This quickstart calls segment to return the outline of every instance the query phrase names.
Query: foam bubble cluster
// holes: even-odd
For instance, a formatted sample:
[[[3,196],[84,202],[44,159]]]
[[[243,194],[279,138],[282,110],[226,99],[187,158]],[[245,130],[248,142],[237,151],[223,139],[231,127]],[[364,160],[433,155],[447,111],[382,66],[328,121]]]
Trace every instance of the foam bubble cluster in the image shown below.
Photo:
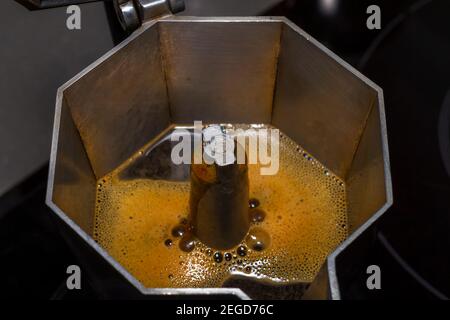
[[[116,170],[99,181],[97,195],[94,235],[95,240],[132,274],[146,286],[158,288],[171,287],[220,287],[230,276],[239,275],[280,283],[311,282],[328,256],[347,236],[347,222],[346,195],[344,182],[285,135],[280,136],[280,171],[274,176],[261,176],[259,165],[249,165],[250,197],[252,198],[249,211],[255,218],[249,233],[243,243],[227,251],[217,251],[194,239],[195,245],[191,251],[179,250],[182,233],[173,231],[186,223],[189,207],[189,181],[178,182],[137,178],[125,180],[121,179],[121,169]]]

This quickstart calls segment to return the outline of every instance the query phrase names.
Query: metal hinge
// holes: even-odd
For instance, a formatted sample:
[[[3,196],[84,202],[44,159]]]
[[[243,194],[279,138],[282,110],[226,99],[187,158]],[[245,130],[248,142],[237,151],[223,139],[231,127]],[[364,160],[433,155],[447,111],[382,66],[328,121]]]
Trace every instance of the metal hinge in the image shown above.
[[[165,15],[178,13],[185,10],[184,0],[114,0],[115,9],[119,20],[122,26],[126,30],[135,30],[143,23]]]
[[[185,5],[184,0],[101,0],[102,1],[113,1],[118,19],[123,28],[128,31],[132,31],[138,28],[143,23],[166,15],[175,14],[185,10]],[[75,5],[88,2],[95,2],[99,0],[15,0],[31,9],[43,9],[64,6]]]

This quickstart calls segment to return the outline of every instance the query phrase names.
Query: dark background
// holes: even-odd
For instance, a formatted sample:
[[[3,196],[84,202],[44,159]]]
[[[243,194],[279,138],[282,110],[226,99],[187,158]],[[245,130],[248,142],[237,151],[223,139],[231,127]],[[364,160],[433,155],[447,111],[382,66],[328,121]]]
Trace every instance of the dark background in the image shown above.
[[[368,291],[361,279],[366,279],[365,268],[356,268],[343,284],[343,299],[444,299],[450,296],[450,28],[450,2],[445,0],[386,0],[382,1],[348,0],[186,0],[188,15],[284,15],[361,71],[384,89],[395,204],[381,219],[371,251],[359,258],[360,265],[378,264],[383,271],[382,291]],[[126,36],[117,25],[110,2],[82,4],[82,31],[68,31],[65,26],[65,7],[31,12],[13,0],[3,1],[0,13],[0,267],[0,297],[29,297],[45,299],[66,299],[97,298],[98,294],[85,283],[82,292],[65,291],[66,266],[79,263],[59,235],[53,220],[54,216],[44,203],[55,96],[58,87],[111,48]],[[371,31],[366,28],[366,7],[377,3],[382,9],[382,31]]]

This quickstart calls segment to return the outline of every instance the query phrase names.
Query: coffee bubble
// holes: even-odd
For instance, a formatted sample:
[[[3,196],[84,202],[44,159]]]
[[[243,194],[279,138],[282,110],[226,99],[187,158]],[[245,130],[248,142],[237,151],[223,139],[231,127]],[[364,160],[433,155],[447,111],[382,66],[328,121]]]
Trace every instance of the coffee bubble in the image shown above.
[[[292,282],[311,282],[328,256],[348,235],[346,188],[345,182],[284,134],[280,141],[280,170],[275,176],[260,176],[260,164],[248,165],[250,200],[247,208],[253,224],[243,243],[222,253],[208,247],[193,236],[189,224],[189,180],[137,178],[133,179],[123,179],[121,173],[133,167],[133,159],[98,181],[95,213],[92,233],[95,241],[145,286],[151,288],[196,288],[219,287],[234,273],[246,273],[247,277],[274,281],[278,284],[288,284]],[[170,170],[169,165],[163,170]]]

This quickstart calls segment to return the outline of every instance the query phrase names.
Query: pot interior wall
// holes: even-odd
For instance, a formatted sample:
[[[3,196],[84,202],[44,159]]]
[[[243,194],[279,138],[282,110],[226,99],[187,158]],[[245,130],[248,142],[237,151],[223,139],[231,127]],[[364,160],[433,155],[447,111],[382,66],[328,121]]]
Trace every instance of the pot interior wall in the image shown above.
[[[52,197],[53,202],[88,234],[92,234],[95,202],[96,180],[115,168],[172,124],[191,124],[198,119],[206,123],[271,123],[293,139],[347,182],[350,231],[354,231],[386,202],[386,186],[379,100],[376,91],[352,72],[343,66],[296,27],[283,20],[268,20],[264,22],[253,20],[222,21],[190,18],[160,21],[143,27],[122,44],[120,49],[106,55],[60,92],[59,117],[56,128],[58,141]]]

